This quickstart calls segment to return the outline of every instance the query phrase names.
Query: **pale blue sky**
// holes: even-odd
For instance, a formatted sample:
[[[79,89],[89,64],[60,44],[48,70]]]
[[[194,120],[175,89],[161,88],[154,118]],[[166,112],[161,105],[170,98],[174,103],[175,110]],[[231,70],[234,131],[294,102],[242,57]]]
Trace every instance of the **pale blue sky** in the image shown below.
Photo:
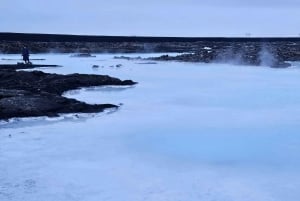
[[[1,0],[0,27],[0,32],[28,32],[51,33],[83,34],[104,35],[143,35],[166,36],[242,36],[246,33],[250,33],[254,36],[299,36],[300,30],[300,0],[254,0],[250,1],[246,0],[172,0],[155,0],[151,1],[129,0],[125,1],[119,0],[53,0],[49,1],[33,0]]]

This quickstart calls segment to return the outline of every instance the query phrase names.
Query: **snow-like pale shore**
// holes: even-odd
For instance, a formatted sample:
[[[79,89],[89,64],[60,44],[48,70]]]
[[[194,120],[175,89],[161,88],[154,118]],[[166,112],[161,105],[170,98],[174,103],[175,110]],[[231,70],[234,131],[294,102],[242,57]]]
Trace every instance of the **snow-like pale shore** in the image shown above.
[[[285,69],[273,69],[266,67],[235,66],[223,64],[201,64],[170,62],[158,62],[158,64],[141,64],[137,61],[116,60],[112,57],[121,55],[101,54],[94,58],[72,58],[65,54],[48,54],[46,55],[32,55],[32,58],[47,58],[37,63],[62,64],[63,68],[44,68],[45,72],[68,74],[69,73],[83,73],[106,74],[123,79],[131,79],[140,83],[133,87],[115,87],[93,88],[71,91],[64,95],[91,103],[109,103],[122,105],[119,110],[95,114],[65,115],[59,118],[42,118],[15,120],[0,123],[0,201],[102,201],[106,200],[117,201],[147,200],[152,201],[197,201],[300,201],[300,63],[293,63],[293,67]],[[0,58],[19,58],[18,55],[0,55]],[[120,68],[109,66],[123,64]],[[154,56],[145,53],[142,57]],[[0,64],[8,62],[0,60]],[[99,64],[99,68],[91,67]],[[134,57],[139,54],[129,54]]]

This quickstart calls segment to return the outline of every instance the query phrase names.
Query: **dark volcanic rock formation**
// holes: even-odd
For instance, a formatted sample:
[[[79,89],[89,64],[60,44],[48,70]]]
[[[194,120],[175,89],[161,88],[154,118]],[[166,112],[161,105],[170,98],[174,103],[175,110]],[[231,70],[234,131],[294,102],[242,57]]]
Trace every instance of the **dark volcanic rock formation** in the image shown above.
[[[0,70],[0,119],[6,119],[14,117],[25,117],[48,116],[56,116],[61,113],[85,113],[100,112],[107,108],[117,108],[117,105],[103,104],[90,105],[73,99],[69,99],[62,96],[63,92],[82,87],[110,85],[134,85],[135,82],[128,80],[122,81],[118,79],[107,76],[97,75],[92,75],[76,74],[66,75],[50,74],[39,71],[28,72],[24,71],[4,70]]]
[[[90,105],[73,99],[69,99],[61,96],[49,93],[33,93],[28,91],[18,90],[6,90],[0,89],[0,119],[8,119],[14,117],[25,117],[48,116],[57,116],[61,113],[68,113],[77,112],[79,113],[100,112],[108,108],[116,108],[117,106],[109,104]]]
[[[19,53],[25,43],[29,48],[31,53],[45,53],[49,52],[66,53],[83,53],[83,55],[90,53],[117,53],[166,52],[189,53],[189,55],[184,55],[175,59],[171,58],[161,58],[158,60],[173,60],[203,62],[209,62],[216,61],[224,63],[232,62],[249,65],[261,65],[261,64],[277,67],[288,66],[284,61],[300,61],[300,39],[290,38],[271,38],[267,39],[251,38],[200,38],[196,39],[186,38],[179,38],[175,39],[169,38],[154,38],[145,39],[139,38],[132,38],[128,41],[116,40],[97,40],[94,42],[84,42],[82,41],[64,42],[60,40],[60,42],[51,42],[51,40],[47,42],[29,41],[10,41],[0,40],[0,52],[5,53]],[[265,64],[265,60],[260,59],[269,55],[268,54],[264,55],[264,50],[272,55],[275,59],[273,64],[269,61]],[[133,59],[128,57],[118,57],[121,59]]]
[[[109,85],[120,85],[118,86],[127,85],[132,85],[136,83],[130,80],[121,81],[120,79],[109,77],[111,76],[97,75],[75,74],[66,75],[52,74],[36,71],[29,72],[25,71],[0,71],[0,88],[9,89],[13,89],[30,91],[35,93],[40,92],[46,92],[59,95],[68,90],[79,89],[77,88],[84,87],[98,86]]]
[[[97,57],[89,53],[78,53],[76,54],[71,55],[71,57],[87,58],[90,57]]]
[[[188,53],[182,54],[175,56],[164,55],[159,57],[149,58],[150,60],[167,61],[171,61],[198,62],[202,62],[209,63],[213,62],[222,63],[229,63],[243,65],[248,65],[261,66],[259,65],[269,66],[273,68],[285,68],[291,66],[291,65],[285,61],[300,61],[300,53],[299,56],[297,52],[288,52],[291,50],[285,50],[275,46],[256,43],[251,43],[249,44],[235,44],[227,46],[221,46],[205,47],[196,51],[192,53]],[[286,56],[287,53],[290,56]]]

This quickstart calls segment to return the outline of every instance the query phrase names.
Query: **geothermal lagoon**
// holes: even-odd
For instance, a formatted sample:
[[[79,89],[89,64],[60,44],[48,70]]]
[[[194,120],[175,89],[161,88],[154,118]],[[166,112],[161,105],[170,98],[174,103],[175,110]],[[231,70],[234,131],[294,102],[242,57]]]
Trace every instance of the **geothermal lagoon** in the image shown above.
[[[64,96],[93,104],[111,103],[121,108],[94,114],[68,114],[53,118],[48,117],[12,119],[0,122],[0,200],[18,201],[22,200],[65,201],[105,201],[136,200],[159,201],[192,200],[215,201],[299,201],[300,171],[300,63],[293,62],[291,68],[277,69],[261,66],[257,67],[226,64],[215,64],[172,62],[159,61],[150,63],[134,60],[114,59],[115,56],[146,57],[159,56],[161,54],[96,54],[96,57],[84,58],[74,58],[67,54],[36,54],[31,57],[46,59],[33,62],[43,64],[60,64],[61,68],[40,68],[43,72],[64,74],[77,73],[109,75],[123,80],[130,79],[139,83],[129,87],[118,87],[112,86],[85,88],[66,92]],[[19,59],[19,55],[0,55],[0,58]],[[17,62],[12,60],[0,60],[0,64]]]

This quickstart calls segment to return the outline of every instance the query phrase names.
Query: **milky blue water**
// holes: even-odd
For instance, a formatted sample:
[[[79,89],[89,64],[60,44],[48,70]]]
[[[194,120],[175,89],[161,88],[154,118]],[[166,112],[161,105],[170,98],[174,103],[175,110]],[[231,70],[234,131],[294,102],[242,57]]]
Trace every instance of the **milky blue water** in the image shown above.
[[[60,64],[64,67],[41,69],[46,72],[67,74],[72,73],[82,73],[105,74],[123,79],[131,79],[140,83],[132,87],[97,87],[66,92],[65,96],[78,99],[90,103],[110,103],[122,105],[119,110],[95,114],[80,114],[78,118],[73,114],[55,118],[14,119],[7,123],[0,123],[0,200],[55,200],[59,201],[80,200],[88,201],[105,200],[156,200],[251,201],[299,201],[300,181],[300,63],[293,63],[293,67],[286,69],[273,69],[266,67],[235,66],[223,64],[202,64],[171,62],[159,62],[155,64],[142,64],[138,61],[117,60],[112,57],[121,55],[102,54],[94,58],[72,58],[67,54],[49,54],[47,55],[33,55],[32,58],[46,58],[46,61],[36,61],[36,63]],[[0,55],[0,58],[20,58],[16,55]],[[143,53],[142,57],[155,56]],[[0,63],[15,62],[0,60]],[[120,69],[114,66],[122,63]],[[133,57],[141,55],[135,54],[128,54]],[[91,67],[99,64],[99,68]]]

